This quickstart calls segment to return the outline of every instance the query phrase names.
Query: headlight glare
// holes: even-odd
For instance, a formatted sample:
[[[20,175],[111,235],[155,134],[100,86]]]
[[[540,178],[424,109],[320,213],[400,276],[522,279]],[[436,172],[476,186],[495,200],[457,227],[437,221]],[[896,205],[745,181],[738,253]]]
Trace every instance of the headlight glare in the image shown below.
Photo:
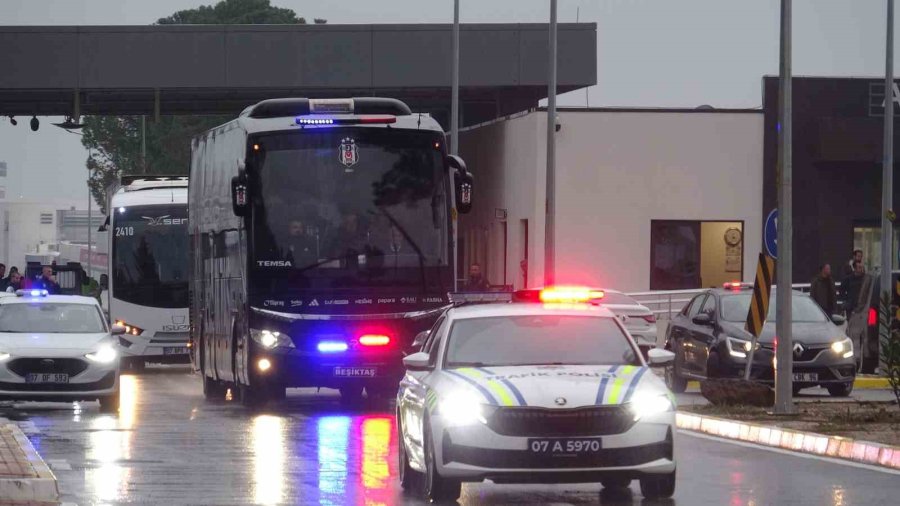
[[[113,362],[117,358],[118,354],[115,349],[110,346],[103,346],[95,352],[86,354],[85,357],[94,362],[106,364]]]
[[[834,353],[840,355],[844,358],[849,358],[853,357],[853,347],[852,342],[848,337],[846,339],[832,343],[831,348]]]
[[[284,347],[295,348],[294,344],[291,338],[286,334],[277,331],[273,331],[266,329],[250,329],[250,334],[252,339],[267,349],[272,349],[278,347]]]
[[[458,392],[450,395],[439,403],[440,413],[448,426],[458,426],[471,425],[479,422],[486,423],[486,411],[480,398],[473,394]]]
[[[10,356],[10,354],[5,352],[0,352],[0,362],[7,360]]]
[[[629,403],[629,407],[634,416],[636,422],[642,418],[674,410],[673,404],[668,395],[663,394],[637,393]]]

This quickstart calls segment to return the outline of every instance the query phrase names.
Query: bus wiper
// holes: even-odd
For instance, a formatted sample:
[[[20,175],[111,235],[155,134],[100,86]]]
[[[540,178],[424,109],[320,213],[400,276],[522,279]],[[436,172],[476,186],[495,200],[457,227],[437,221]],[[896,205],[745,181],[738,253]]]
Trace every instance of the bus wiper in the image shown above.
[[[417,254],[419,262],[423,293],[427,293],[427,283],[425,269],[425,257],[417,243],[412,238],[405,229],[397,221],[390,213],[381,206],[376,207],[391,223],[400,233],[403,237],[410,245]]]

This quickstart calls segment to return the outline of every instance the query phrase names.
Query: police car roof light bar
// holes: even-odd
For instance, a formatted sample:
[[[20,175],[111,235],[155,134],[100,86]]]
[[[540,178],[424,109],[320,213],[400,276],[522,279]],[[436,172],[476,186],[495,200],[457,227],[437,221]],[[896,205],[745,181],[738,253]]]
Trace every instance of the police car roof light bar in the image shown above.
[[[21,297],[25,296],[38,297],[44,297],[48,295],[48,291],[44,289],[20,289],[15,292],[17,296]]]

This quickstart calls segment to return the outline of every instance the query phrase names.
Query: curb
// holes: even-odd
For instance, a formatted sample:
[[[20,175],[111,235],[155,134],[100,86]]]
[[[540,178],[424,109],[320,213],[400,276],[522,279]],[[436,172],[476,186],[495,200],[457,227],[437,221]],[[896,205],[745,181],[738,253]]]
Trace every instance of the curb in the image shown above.
[[[19,448],[33,471],[35,477],[0,477],[0,498],[4,501],[30,501],[52,503],[58,502],[59,496],[57,479],[27,438],[18,426],[4,419],[0,419],[0,431],[8,431],[17,443]]]
[[[857,376],[854,381],[854,389],[886,389],[890,388],[889,380],[885,377],[871,376]],[[698,389],[700,388],[699,381],[692,380],[688,382],[688,388]]]
[[[757,444],[763,446],[866,464],[900,471],[900,447],[835,436],[830,436],[779,428],[684,412],[676,412],[676,424],[678,428],[722,438]]]

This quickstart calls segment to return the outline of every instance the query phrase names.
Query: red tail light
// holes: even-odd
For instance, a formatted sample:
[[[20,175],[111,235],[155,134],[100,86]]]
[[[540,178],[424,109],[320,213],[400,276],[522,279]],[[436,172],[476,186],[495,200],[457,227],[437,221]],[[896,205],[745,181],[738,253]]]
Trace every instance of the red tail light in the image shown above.
[[[640,318],[642,318],[651,324],[656,322],[656,318],[655,315],[651,314],[652,315],[648,315],[640,316]]]
[[[387,346],[390,342],[390,337],[386,335],[378,334],[367,334],[360,337],[358,341],[361,346],[372,347]]]
[[[868,317],[868,325],[869,327],[873,327],[877,325],[878,321],[878,317],[877,312],[875,308],[869,308]]]

